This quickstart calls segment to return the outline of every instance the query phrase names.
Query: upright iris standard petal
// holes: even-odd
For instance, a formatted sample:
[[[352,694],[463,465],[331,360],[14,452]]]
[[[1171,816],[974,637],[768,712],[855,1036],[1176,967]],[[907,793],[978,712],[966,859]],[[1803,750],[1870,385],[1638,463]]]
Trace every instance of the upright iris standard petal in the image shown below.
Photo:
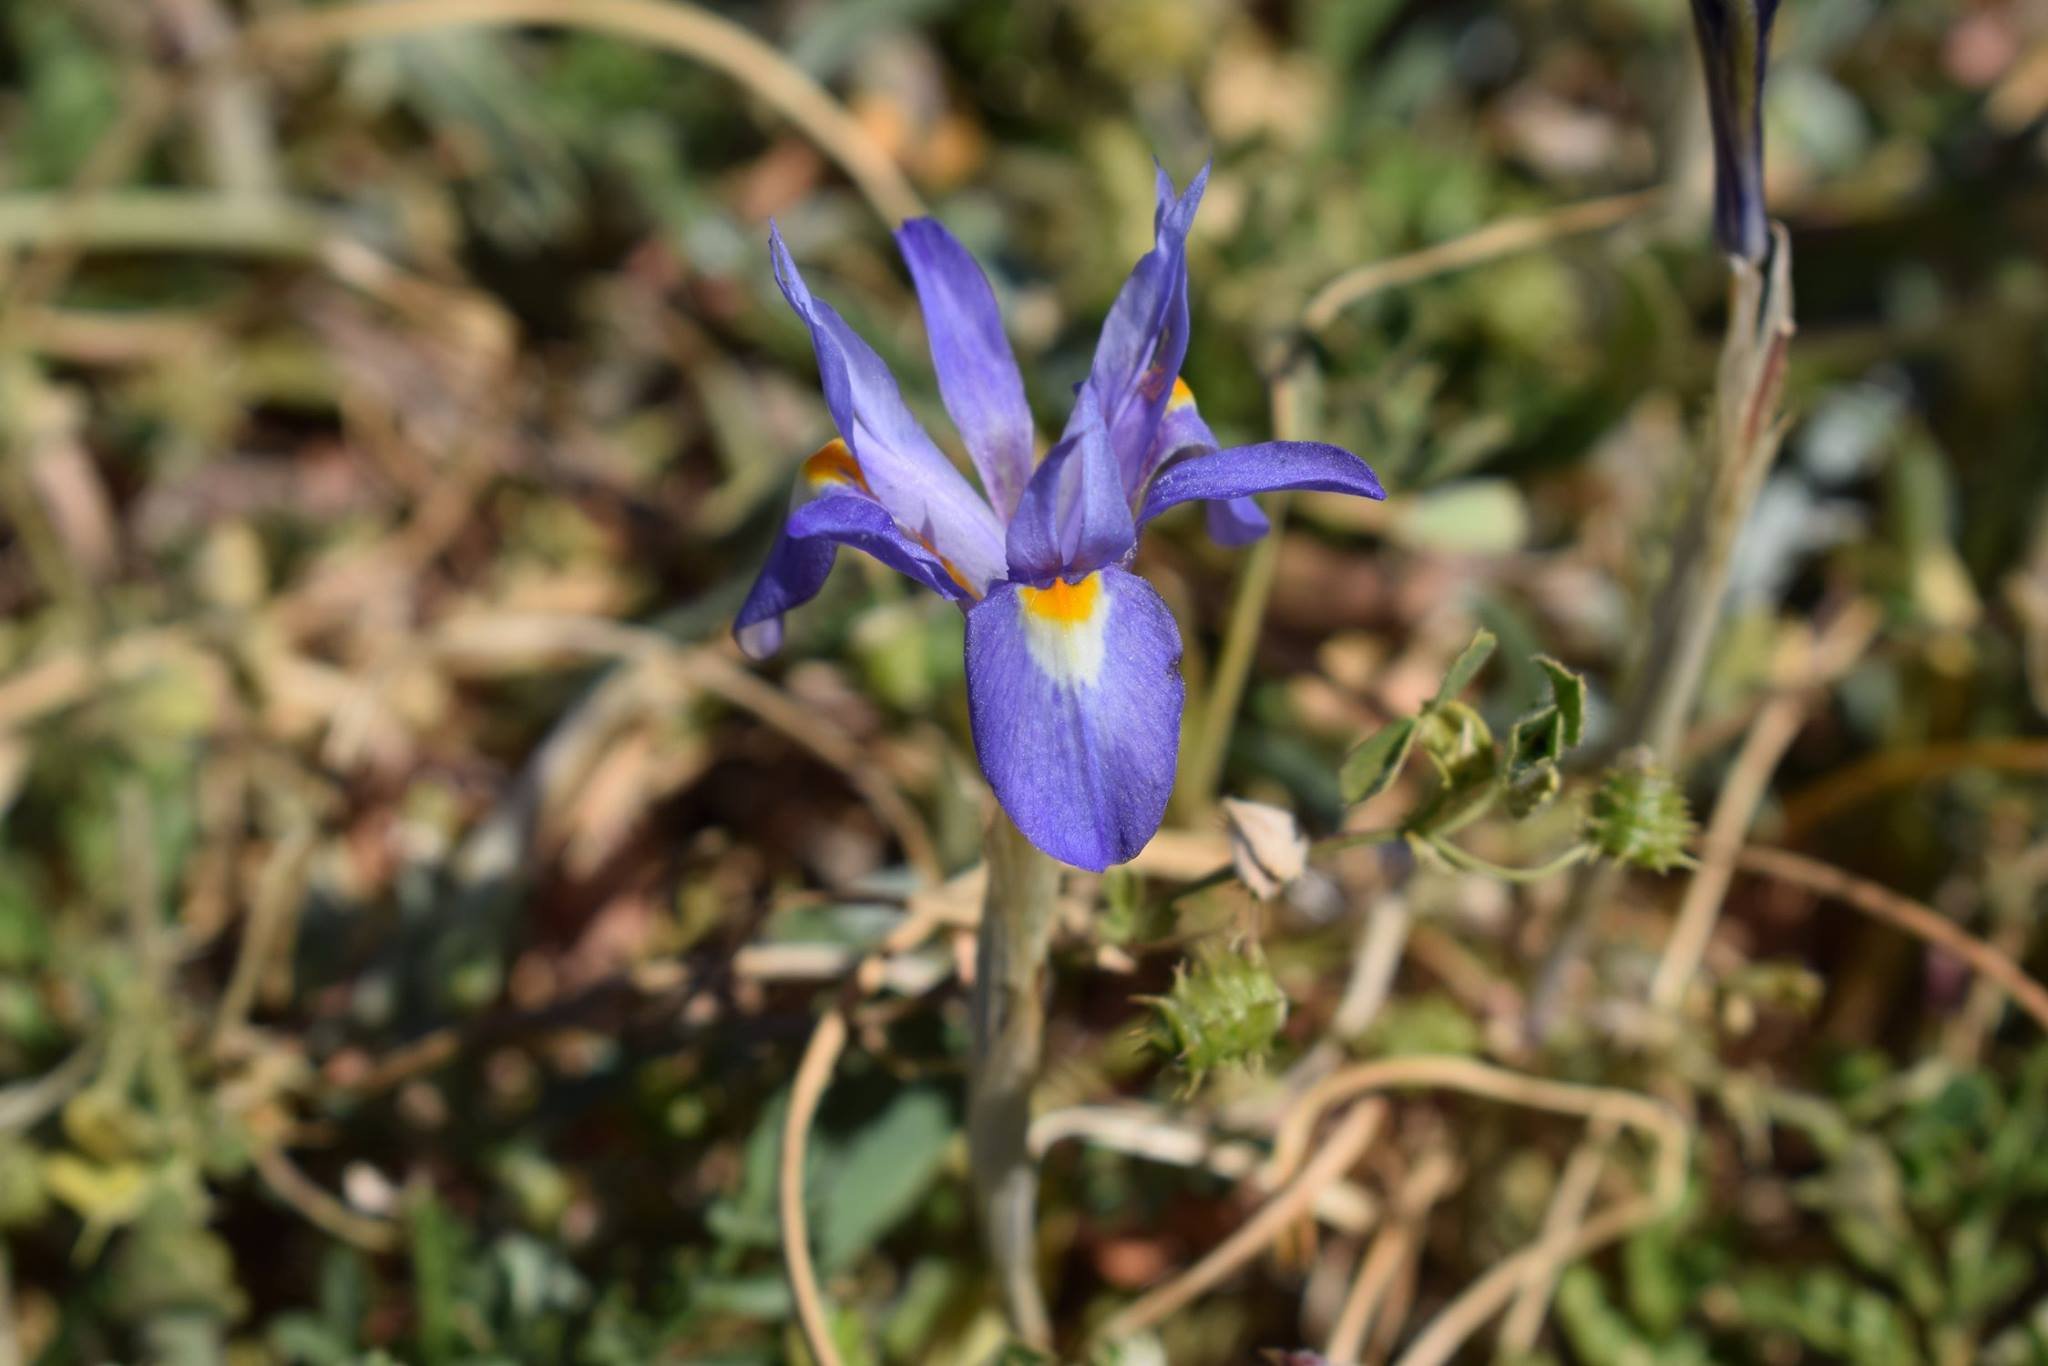
[[[885,363],[830,306],[809,293],[778,232],[771,228],[771,248],[778,281],[787,300],[810,329],[827,405],[874,494],[907,533],[930,543],[977,592],[1004,573],[1004,537],[1000,520],[962,474],[945,457],[911,413]]]
[[[1001,518],[1009,519],[1031,475],[1034,452],[1033,426],[1021,374],[1004,332],[992,288],[971,254],[934,219],[906,221],[896,235],[918,293],[942,400],[980,474],[983,485]]]
[[[1181,646],[1174,618],[1145,581],[1121,569],[1105,568],[1071,582],[1059,579],[1044,589],[1002,584],[968,612],[966,645],[970,717],[979,761],[1005,811],[1036,847],[1067,863],[1096,872],[1134,856],[1158,829],[1172,788],[1184,691],[1178,668]]]
[[[1278,441],[1219,450],[1169,465],[1154,477],[1138,519],[1141,523],[1180,503],[1200,499],[1212,500],[1231,499],[1278,489],[1320,490],[1383,500],[1385,493],[1376,475],[1362,460],[1338,447],[1319,443]]]
[[[1155,216],[1156,244],[1133,268],[1106,318],[1085,387],[1095,391],[1118,461],[1127,497],[1139,491],[1157,430],[1186,351],[1188,335],[1186,237],[1207,181],[1206,166],[1183,194],[1174,197],[1171,184],[1161,171],[1160,203]]]
[[[1079,396],[1071,433],[1050,451],[1028,485],[1008,529],[1007,556],[1010,579],[1038,583],[1059,575],[1071,577],[1120,560],[1134,547],[1136,531],[1115,458],[1091,391],[1084,387]]]

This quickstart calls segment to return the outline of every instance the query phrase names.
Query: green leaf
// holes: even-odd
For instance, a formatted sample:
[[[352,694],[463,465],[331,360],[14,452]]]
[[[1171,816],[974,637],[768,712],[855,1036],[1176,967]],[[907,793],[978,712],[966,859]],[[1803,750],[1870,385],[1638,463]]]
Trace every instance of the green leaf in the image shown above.
[[[1459,655],[1448,670],[1434,700],[1440,703],[1452,700],[1470,684],[1495,650],[1498,642],[1496,636],[1488,630],[1480,629],[1472,641]]]
[[[1547,706],[1516,722],[1510,732],[1508,751],[1508,771],[1511,780],[1525,770],[1547,762],[1554,763],[1564,752],[1565,719],[1555,707]]]
[[[1418,725],[1411,717],[1391,723],[1367,738],[1348,755],[1339,773],[1340,790],[1347,803],[1357,804],[1381,793],[1393,782],[1411,752]]]
[[[938,1171],[955,1126],[949,1106],[934,1089],[914,1089],[899,1096],[881,1115],[851,1139],[827,1167],[817,1222],[821,1266],[829,1270],[847,1264],[914,1209]]]
[[[1543,671],[1551,686],[1554,705],[1563,725],[1561,740],[1564,747],[1576,746],[1583,739],[1586,689],[1583,678],[1551,657],[1538,655],[1534,661]]]

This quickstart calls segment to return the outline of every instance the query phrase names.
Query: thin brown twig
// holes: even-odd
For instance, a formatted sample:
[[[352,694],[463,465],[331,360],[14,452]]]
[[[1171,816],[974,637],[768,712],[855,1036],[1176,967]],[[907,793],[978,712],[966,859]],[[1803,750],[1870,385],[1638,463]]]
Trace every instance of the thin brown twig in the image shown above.
[[[1495,1355],[1513,1361],[1531,1352],[1542,1327],[1558,1279],[1570,1259],[1571,1248],[1617,1134],[1617,1127],[1611,1120],[1595,1120],[1567,1160],[1531,1252],[1535,1253],[1502,1324]]]
[[[1946,776],[1957,771],[1976,769],[2048,774],[2048,740],[2024,737],[1998,737],[1933,744],[1910,749],[1884,751],[1839,770],[1786,797],[1784,808],[1785,841],[1797,842],[1800,836],[1840,812],[1890,789]]]
[[[1387,1293],[1404,1267],[1411,1263],[1429,1211],[1457,1182],[1460,1168],[1457,1160],[1441,1150],[1424,1153],[1392,1199],[1390,1216],[1367,1249],[1329,1336],[1324,1355],[1334,1362],[1362,1361],[1364,1347]]]
[[[1452,1359],[1462,1345],[1513,1296],[1534,1261],[1550,1253],[1539,1242],[1505,1259],[1467,1287],[1432,1319],[1394,1366],[1439,1366]],[[1666,1205],[1654,1196],[1627,1199],[1587,1221],[1563,1252],[1567,1261],[1583,1258],[1668,1213]]]
[[[1811,648],[1812,660],[1804,665],[1804,686],[1775,694],[1757,715],[1717,800],[1703,838],[1699,867],[1688,884],[1652,983],[1650,998],[1653,1009],[1668,1010],[1675,1007],[1703,957],[1732,877],[1736,858],[1780,759],[1799,733],[1820,689],[1847,670],[1868,646],[1880,623],[1876,607],[1864,601],[1841,615]]]
[[[842,1366],[832,1335],[810,1248],[804,1198],[804,1167],[810,1124],[848,1037],[847,1005],[843,999],[827,1010],[809,1040],[794,1078],[782,1132],[777,1177],[777,1213],[785,1272],[797,1310],[799,1327],[816,1366]],[[935,910],[914,910],[904,924],[847,976],[845,987],[849,994],[871,989],[885,975],[876,969],[892,954],[910,952],[921,945],[924,935],[943,925],[943,916]]]
[[[1956,955],[1983,976],[1999,984],[2040,1027],[2048,1030],[2048,990],[2012,959],[1988,943],[1964,931],[1930,907],[1881,885],[1790,850],[1749,845],[1738,854],[1737,865],[1745,871],[1770,877],[1843,902],[1872,917]]]
[[[1310,1088],[1283,1118],[1276,1133],[1271,1171],[1278,1178],[1300,1165],[1318,1117],[1328,1109],[1374,1091],[1415,1088],[1452,1090],[1525,1107],[1595,1119],[1608,1118],[1652,1136],[1658,1149],[1654,1179],[1657,1198],[1672,1206],[1682,1193],[1688,1137],[1685,1123],[1668,1105],[1636,1092],[1532,1077],[1467,1057],[1425,1055],[1387,1059],[1351,1066]]]
[[[841,1366],[842,1360],[832,1339],[810,1249],[804,1201],[804,1166],[809,1127],[833,1069],[848,1039],[845,1011],[836,1005],[821,1017],[801,1058],[793,1083],[783,1127],[778,1172],[778,1221],[783,1247],[784,1265],[805,1344],[817,1366]]]
[[[1473,232],[1404,255],[1362,265],[1337,276],[1317,291],[1303,310],[1302,324],[1309,333],[1323,333],[1345,309],[1376,293],[1481,264],[1569,236],[1616,226],[1659,204],[1667,194],[1662,187],[1570,204],[1536,213],[1498,220]]]
[[[1349,1110],[1316,1154],[1300,1172],[1223,1241],[1185,1271],[1147,1293],[1107,1321],[1096,1336],[1104,1342],[1126,1338],[1157,1323],[1184,1307],[1255,1257],[1311,1206],[1318,1192],[1341,1176],[1369,1148],[1386,1116],[1386,1105],[1370,1100]]]
[[[1177,1167],[1202,1169],[1226,1180],[1243,1181],[1256,1177],[1265,1155],[1251,1143],[1223,1139],[1205,1129],[1178,1121],[1149,1107],[1121,1104],[1071,1106],[1036,1116],[1029,1132],[1029,1148],[1040,1159],[1055,1145],[1065,1140],[1080,1140],[1108,1150]],[[1370,1231],[1381,1221],[1381,1202],[1363,1187],[1340,1179],[1318,1192],[1310,1212],[1320,1221],[1341,1232],[1358,1236]]]
[[[390,1221],[353,1211],[311,1179],[293,1163],[280,1146],[258,1146],[251,1155],[251,1164],[270,1191],[317,1227],[349,1245],[374,1254],[392,1252],[398,1245],[399,1229]]]
[[[780,52],[744,27],[701,8],[674,0],[378,0],[264,15],[245,29],[245,42],[258,52],[306,52],[343,44],[460,27],[552,25],[606,33],[690,57],[725,73],[787,118],[836,162],[891,226],[926,212],[905,176],[854,115]]]

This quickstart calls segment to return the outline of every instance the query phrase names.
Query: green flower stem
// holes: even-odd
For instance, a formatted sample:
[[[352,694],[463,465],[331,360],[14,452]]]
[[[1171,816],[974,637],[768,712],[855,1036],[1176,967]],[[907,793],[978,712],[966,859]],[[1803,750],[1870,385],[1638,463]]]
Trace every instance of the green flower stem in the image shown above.
[[[1208,815],[1220,781],[1230,735],[1235,724],[1274,585],[1290,497],[1281,492],[1268,497],[1264,507],[1271,529],[1245,555],[1235,586],[1221,647],[1199,715],[1190,728],[1173,801],[1178,819],[1191,825]],[[1308,343],[1297,340],[1271,379],[1269,389],[1274,437],[1281,440],[1295,439],[1307,425],[1300,420],[1319,375]]]
[[[986,835],[987,886],[979,931],[972,1015],[974,1045],[969,1068],[968,1141],[976,1209],[1013,1333],[1028,1346],[1043,1350],[1051,1344],[1050,1320],[1037,1281],[1035,1219],[1037,1173],[1027,1147],[1031,1091],[1042,1057],[1049,947],[1060,865],[1030,844],[1005,814],[997,810]]]
[[[1456,846],[1439,834],[1410,836],[1412,842],[1428,848],[1459,869],[1515,883],[1534,883],[1543,881],[1583,861],[1591,855],[1593,849],[1583,843],[1575,844],[1545,863],[1529,868],[1515,868],[1495,863]]]

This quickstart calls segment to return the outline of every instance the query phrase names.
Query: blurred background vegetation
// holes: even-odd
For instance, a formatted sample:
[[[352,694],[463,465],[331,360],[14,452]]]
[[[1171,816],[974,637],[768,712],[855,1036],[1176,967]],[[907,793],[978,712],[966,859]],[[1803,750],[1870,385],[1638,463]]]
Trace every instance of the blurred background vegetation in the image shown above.
[[[965,1197],[961,965],[982,809],[962,695],[959,613],[852,554],[765,669],[738,661],[726,625],[774,533],[797,462],[829,434],[806,338],[773,289],[763,241],[775,215],[812,280],[889,359],[921,413],[939,414],[912,295],[876,206],[762,84],[590,22],[468,26],[461,0],[402,37],[310,23],[300,0],[8,0],[0,13],[0,1027],[0,1362],[778,1362],[799,1354],[773,1210],[777,1129],[812,1022],[855,960],[913,913],[943,927],[866,997],[811,1134],[806,1211],[843,1355],[853,1362],[980,1362],[1003,1342]],[[1226,442],[1271,435],[1264,376],[1308,296],[1340,272],[1580,201],[1669,186],[1609,225],[1381,288],[1320,328],[1310,432],[1366,455],[1396,495],[1383,509],[1297,498],[1222,785],[1330,833],[1347,820],[1337,766],[1358,737],[1417,708],[1481,624],[1503,643],[1469,700],[1501,727],[1544,695],[1539,651],[1586,673],[1595,751],[1633,666],[1710,389],[1727,270],[1706,233],[1708,139],[1683,0],[846,0],[719,7],[840,103],[847,126],[989,265],[1044,428],[1056,427],[1110,298],[1151,235],[1153,157],[1181,178],[1216,161],[1193,241],[1190,382]],[[1218,1244],[1257,1204],[1276,1087],[1317,1059],[1451,1053],[1660,1095],[1693,1126],[1681,1212],[1570,1270],[1505,1354],[1581,1362],[2048,1362],[2048,1050],[1962,962],[1796,886],[1743,873],[1675,1020],[1641,1004],[1686,877],[1638,876],[1608,908],[1555,1029],[1528,1037],[1524,995],[1558,928],[1563,880],[1517,884],[1352,848],[1265,909],[1259,933],[1291,1009],[1264,1073],[1223,1067],[1199,1086],[1141,1035],[1184,957],[1245,923],[1242,889],[1160,899],[1228,854],[1214,813],[1191,810],[1126,875],[1071,883],[1040,1109],[1148,1102],[1135,1139],[1077,1126],[1048,1156],[1040,1226],[1062,1343]],[[2048,10],[2032,0],[1789,0],[1767,101],[1772,197],[1798,262],[1789,441],[1745,534],[1686,773],[1696,811],[1711,810],[1762,707],[1791,725],[1754,830],[1915,898],[2015,959],[2035,946],[2048,870]],[[1123,1353],[1197,1366],[1324,1344],[1369,1254],[1387,1280],[1360,1357],[1383,1360],[1467,1284],[1540,1235],[1584,1126],[1467,1097],[1402,1096],[1370,1155],[1306,1222]],[[1201,698],[1240,564],[1178,516],[1145,543],[1143,568],[1183,620],[1191,695]],[[1466,835],[1498,863],[1540,863],[1583,798]],[[1388,980],[1358,970],[1355,946],[1390,904],[1413,924]],[[1817,636],[1855,611],[1873,624],[1825,679],[1797,672]]]

